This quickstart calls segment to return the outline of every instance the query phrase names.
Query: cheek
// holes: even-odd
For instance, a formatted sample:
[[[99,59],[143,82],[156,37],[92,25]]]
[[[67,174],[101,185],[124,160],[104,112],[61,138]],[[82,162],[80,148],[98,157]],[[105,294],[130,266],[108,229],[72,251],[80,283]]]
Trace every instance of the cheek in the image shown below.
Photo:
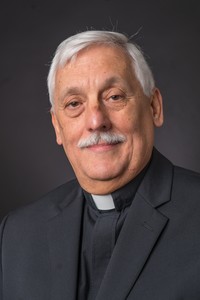
[[[137,113],[133,112],[133,109],[131,115],[130,112],[126,115],[126,121],[124,121],[124,125],[123,128],[124,132],[127,136],[127,138],[129,142],[130,151],[136,150],[137,149],[144,150],[143,148],[147,147],[149,145],[148,144],[152,143],[153,135],[153,124],[151,116],[147,111],[145,112],[137,109]]]
[[[66,153],[70,153],[70,155],[75,155],[75,154],[78,149],[77,145],[82,135],[82,132],[81,127],[79,123],[75,121],[76,122],[66,122],[65,125],[62,130],[62,135],[63,145]]]
[[[121,130],[126,134],[129,136],[131,136],[137,131],[140,126],[140,120],[139,116],[132,112],[134,111],[130,110],[131,112],[126,113],[118,124],[121,124]]]

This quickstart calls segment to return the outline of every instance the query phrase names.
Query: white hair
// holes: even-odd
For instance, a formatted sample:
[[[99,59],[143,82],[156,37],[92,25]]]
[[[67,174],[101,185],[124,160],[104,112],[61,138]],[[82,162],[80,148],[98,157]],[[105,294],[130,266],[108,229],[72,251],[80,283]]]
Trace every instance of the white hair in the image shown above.
[[[62,67],[79,53],[83,49],[90,46],[97,44],[104,44],[110,46],[119,47],[124,50],[127,55],[129,55],[133,62],[133,66],[134,72],[142,88],[145,95],[150,97],[155,86],[153,75],[144,57],[142,52],[137,45],[132,42],[123,34],[115,32],[103,31],[96,31],[92,30],[90,31],[86,31],[72,36],[63,41],[58,47],[57,49],[50,68],[47,81],[50,100],[51,105],[53,106],[54,100],[55,79],[57,70]]]

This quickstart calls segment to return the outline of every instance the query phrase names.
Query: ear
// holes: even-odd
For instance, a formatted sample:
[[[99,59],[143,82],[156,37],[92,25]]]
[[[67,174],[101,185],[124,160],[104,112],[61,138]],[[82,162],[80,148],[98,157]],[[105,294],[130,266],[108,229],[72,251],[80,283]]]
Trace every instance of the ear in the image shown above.
[[[61,127],[57,118],[56,115],[52,109],[51,111],[51,118],[53,126],[55,131],[57,144],[60,145],[62,145],[61,128]]]
[[[160,92],[159,89],[155,88],[151,97],[151,106],[152,112],[153,122],[156,127],[158,127],[162,126],[164,118],[163,115],[163,110],[162,97]]]

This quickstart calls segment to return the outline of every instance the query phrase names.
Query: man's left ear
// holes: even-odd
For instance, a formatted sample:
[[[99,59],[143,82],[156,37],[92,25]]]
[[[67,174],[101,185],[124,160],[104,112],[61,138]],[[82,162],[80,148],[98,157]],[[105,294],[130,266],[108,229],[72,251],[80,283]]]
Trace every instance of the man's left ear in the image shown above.
[[[161,94],[158,88],[155,88],[151,97],[151,106],[152,112],[153,122],[156,127],[158,127],[162,126],[164,118],[163,113],[162,95]]]

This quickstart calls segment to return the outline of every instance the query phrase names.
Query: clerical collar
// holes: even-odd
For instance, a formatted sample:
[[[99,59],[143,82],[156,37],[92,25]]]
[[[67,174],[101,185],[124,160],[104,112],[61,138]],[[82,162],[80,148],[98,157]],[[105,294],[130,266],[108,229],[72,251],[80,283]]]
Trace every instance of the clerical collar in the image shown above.
[[[149,162],[145,168],[132,180],[124,186],[120,188],[112,193],[108,195],[92,195],[83,190],[84,195],[88,204],[98,211],[106,211],[114,209],[116,209],[116,211],[120,211],[131,205],[137,190],[149,166],[150,162]],[[108,203],[104,203],[107,201],[108,199]]]
[[[91,194],[93,200],[98,210],[111,210],[115,208],[115,205],[111,194],[105,195],[97,195]]]

